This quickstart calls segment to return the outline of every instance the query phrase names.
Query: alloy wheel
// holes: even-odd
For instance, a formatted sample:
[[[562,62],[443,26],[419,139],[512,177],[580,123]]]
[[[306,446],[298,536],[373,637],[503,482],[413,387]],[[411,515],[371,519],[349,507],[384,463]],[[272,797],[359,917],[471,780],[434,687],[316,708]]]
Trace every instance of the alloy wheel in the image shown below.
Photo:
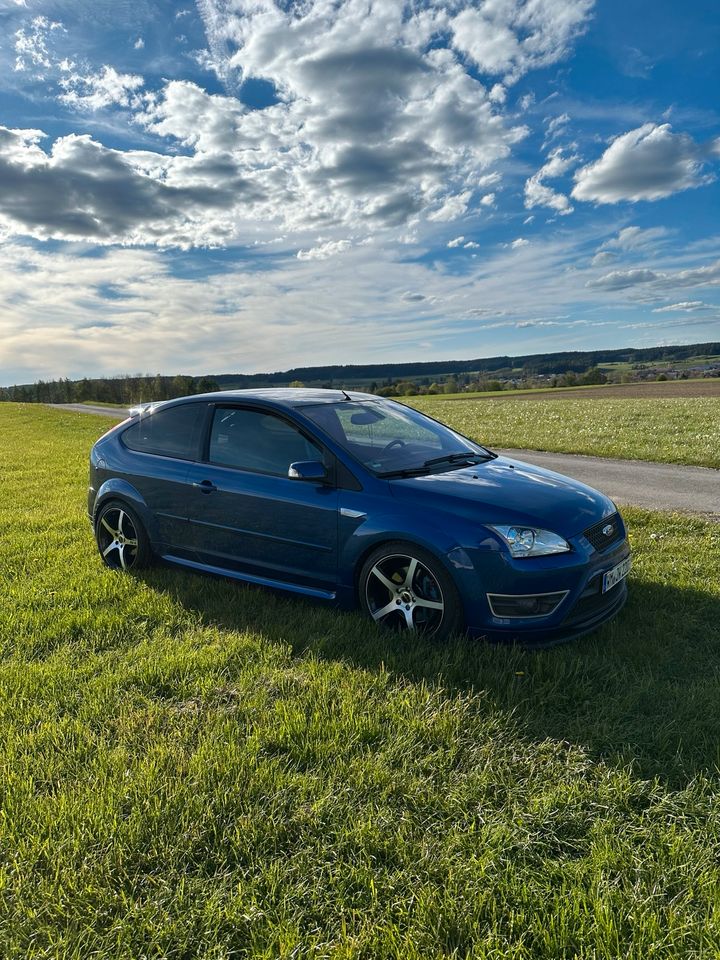
[[[137,559],[138,549],[138,534],[132,519],[126,511],[120,507],[113,506],[103,512],[98,524],[97,537],[101,554],[106,564],[115,569],[127,570],[133,567]]]
[[[365,586],[367,605],[374,620],[383,625],[400,631],[413,630],[430,636],[438,630],[444,617],[445,605],[442,590],[437,578],[429,568],[414,556],[396,554],[384,557],[377,561],[368,573]]]

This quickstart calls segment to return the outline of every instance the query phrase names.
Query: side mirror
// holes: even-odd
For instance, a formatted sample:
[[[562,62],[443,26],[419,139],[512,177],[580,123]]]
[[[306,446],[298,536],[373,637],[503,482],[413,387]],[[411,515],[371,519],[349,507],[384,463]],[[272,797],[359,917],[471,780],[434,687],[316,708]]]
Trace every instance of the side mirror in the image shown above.
[[[290,464],[288,471],[288,477],[294,479],[306,481],[324,481],[328,476],[326,466],[320,461],[303,461]]]

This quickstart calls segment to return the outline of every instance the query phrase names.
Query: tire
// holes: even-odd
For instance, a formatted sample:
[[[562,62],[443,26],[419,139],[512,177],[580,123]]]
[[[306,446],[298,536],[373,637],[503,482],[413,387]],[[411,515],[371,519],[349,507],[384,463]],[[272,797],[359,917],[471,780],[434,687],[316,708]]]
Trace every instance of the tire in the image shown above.
[[[423,548],[408,542],[394,541],[383,544],[371,552],[362,565],[358,582],[358,592],[361,609],[380,625],[400,632],[411,630],[424,636],[443,640],[455,633],[462,632],[465,628],[462,604],[457,588],[451,575],[438,558]]]
[[[122,501],[114,500],[103,504],[97,516],[95,526],[95,538],[102,560],[108,567],[125,572],[141,569],[150,565],[152,561],[152,552],[148,536],[142,523],[135,510]]]

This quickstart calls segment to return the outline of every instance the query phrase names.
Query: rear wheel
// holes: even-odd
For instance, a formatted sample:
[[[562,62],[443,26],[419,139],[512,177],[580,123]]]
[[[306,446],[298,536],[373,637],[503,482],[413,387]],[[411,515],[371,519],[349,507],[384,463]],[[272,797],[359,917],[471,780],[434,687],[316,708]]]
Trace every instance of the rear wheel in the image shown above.
[[[410,631],[443,639],[463,629],[463,616],[461,600],[452,577],[439,560],[428,551],[409,543],[399,541],[384,544],[369,555],[362,567],[359,580],[359,597],[361,605],[367,614],[381,626],[401,632]]]
[[[149,539],[141,521],[133,509],[118,501],[112,501],[102,506],[97,518],[95,528],[96,543],[104,563],[111,568],[125,571],[139,569],[150,564],[152,556]]]

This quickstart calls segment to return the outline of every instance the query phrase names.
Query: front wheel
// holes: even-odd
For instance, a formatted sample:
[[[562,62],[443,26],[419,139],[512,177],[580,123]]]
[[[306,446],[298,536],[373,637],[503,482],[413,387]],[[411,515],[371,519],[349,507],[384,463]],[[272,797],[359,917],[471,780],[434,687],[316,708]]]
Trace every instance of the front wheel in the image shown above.
[[[125,504],[118,501],[113,501],[103,505],[96,519],[95,534],[99,551],[104,563],[111,568],[125,571],[138,569],[150,565],[152,554],[149,539],[141,521],[135,512]]]
[[[399,541],[385,544],[373,551],[363,564],[359,579],[359,596],[361,608],[381,626],[398,631],[413,631],[428,637],[445,638],[463,629],[463,614],[461,600],[452,577],[438,559],[421,547]]]

